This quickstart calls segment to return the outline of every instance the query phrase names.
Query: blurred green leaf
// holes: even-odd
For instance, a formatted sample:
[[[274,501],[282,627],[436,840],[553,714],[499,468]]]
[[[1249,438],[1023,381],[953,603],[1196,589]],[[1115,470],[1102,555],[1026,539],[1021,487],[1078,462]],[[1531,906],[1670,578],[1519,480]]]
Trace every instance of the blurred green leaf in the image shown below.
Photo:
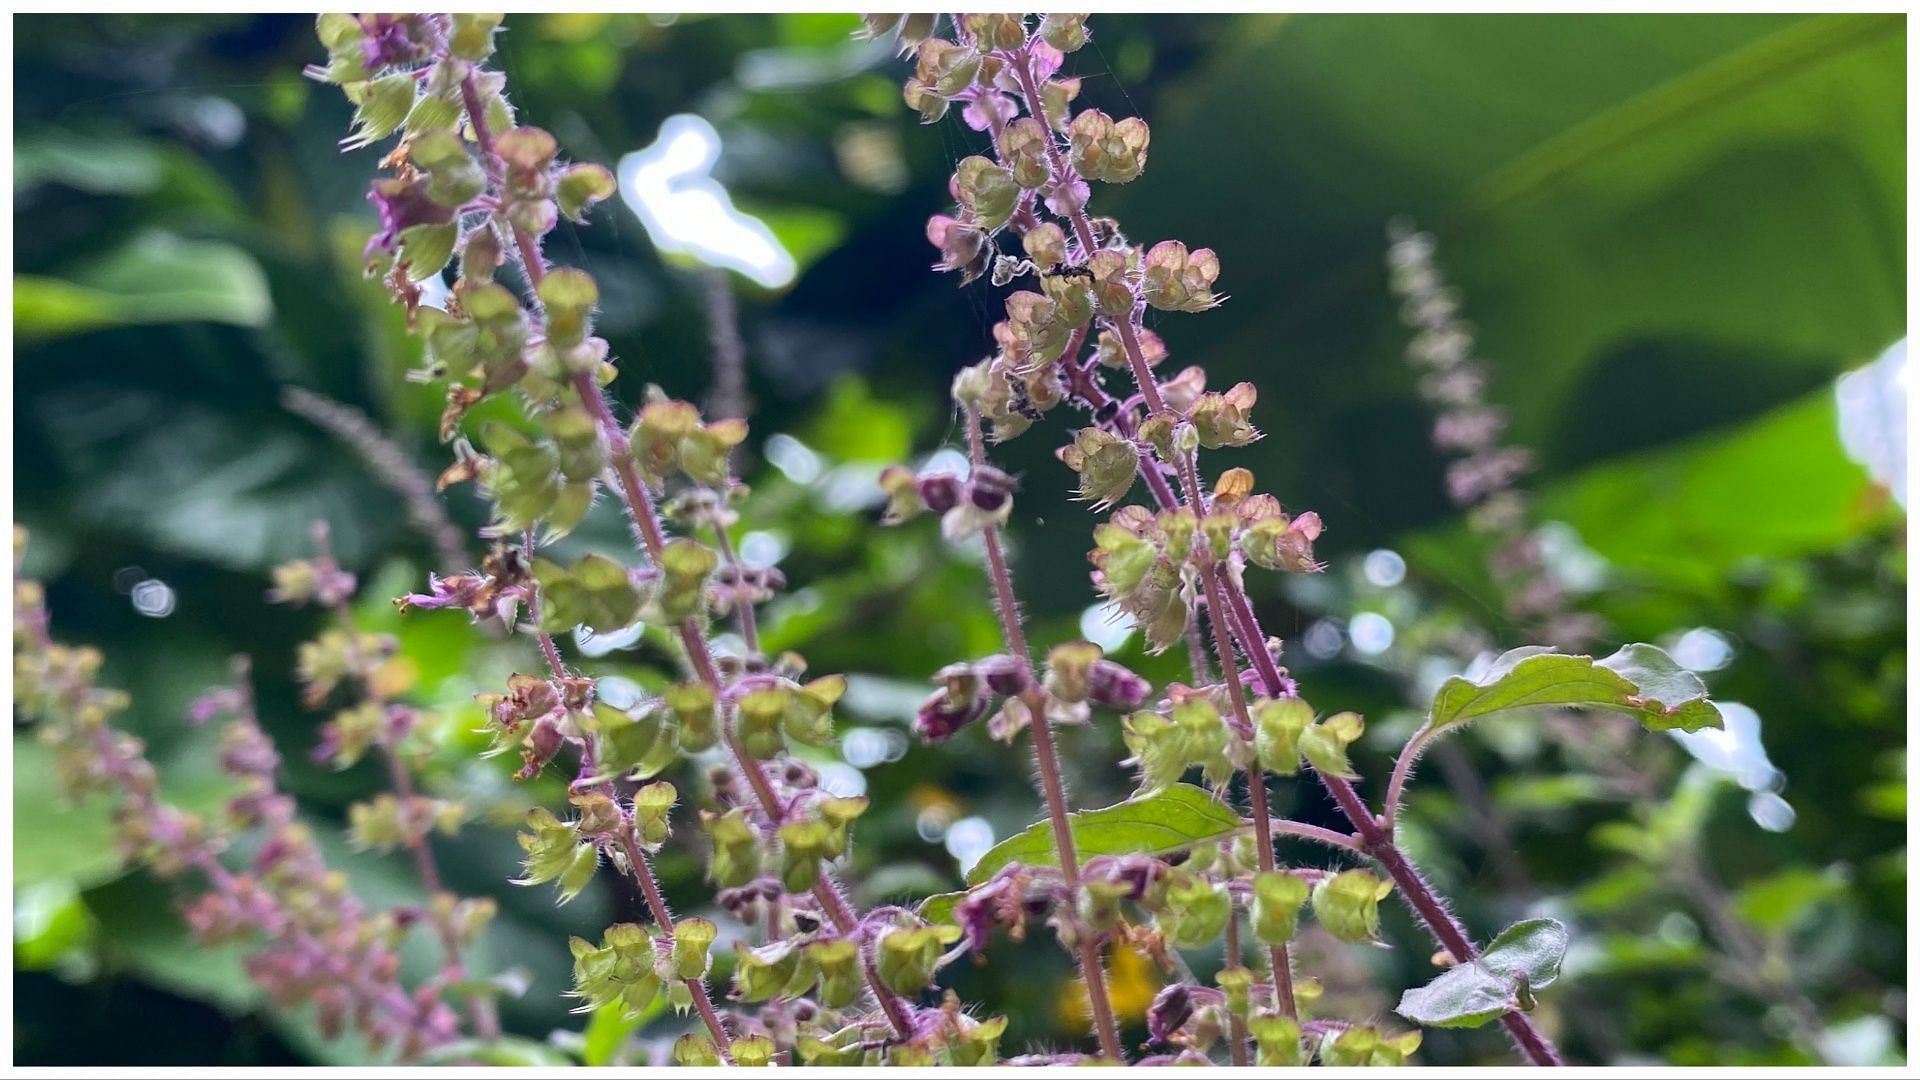
[[[1188,784],[1177,784],[1161,792],[1100,809],[1079,811],[1068,816],[1077,856],[1083,861],[1097,856],[1135,854],[1162,855],[1233,835],[1244,827],[1239,814],[1204,789]],[[1010,862],[1031,866],[1053,866],[1059,864],[1051,823],[1043,820],[994,846],[966,873],[968,885],[982,884]]]
[[[63,880],[16,888],[13,898],[14,964],[20,970],[42,970],[54,967],[76,950],[85,947],[94,937],[95,923],[72,882]]]
[[[144,233],[119,249],[78,269],[70,280],[16,274],[14,312],[16,333],[28,339],[51,338],[109,327],[151,323],[212,322],[251,327],[264,326],[272,317],[273,307],[265,275],[251,255],[226,241],[186,239],[157,230]]]
[[[622,1002],[611,1002],[594,1010],[585,1029],[581,1060],[588,1066],[597,1066],[623,1064],[620,1054],[630,1036],[664,1012],[669,996],[662,994],[654,997],[648,1006],[636,1014],[630,1015]]]
[[[1735,898],[1736,909],[1741,917],[1764,932],[1774,933],[1788,930],[1816,905],[1837,895],[1845,889],[1848,877],[1835,867],[1823,870],[1802,866],[1796,866],[1742,886]]]
[[[14,147],[14,187],[16,194],[42,183],[61,183],[95,195],[135,195],[148,193],[160,184],[164,174],[162,156],[151,143],[127,134],[98,135],[66,129],[52,129],[17,137]]]

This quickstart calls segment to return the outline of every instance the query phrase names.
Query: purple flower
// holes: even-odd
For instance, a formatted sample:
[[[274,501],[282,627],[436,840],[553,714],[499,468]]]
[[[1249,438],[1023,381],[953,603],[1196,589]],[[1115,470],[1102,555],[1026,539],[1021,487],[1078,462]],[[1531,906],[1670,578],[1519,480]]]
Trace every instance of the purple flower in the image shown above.
[[[392,253],[396,248],[400,233],[406,229],[418,225],[442,225],[454,220],[455,209],[435,203],[428,195],[429,178],[410,169],[399,175],[375,180],[367,198],[377,207],[381,229],[370,238],[363,252],[363,258],[370,261],[377,252]]]
[[[1135,709],[1145,700],[1151,689],[1147,680],[1129,669],[1113,661],[1102,659],[1093,664],[1089,674],[1088,697],[1094,703],[1121,710]]]
[[[951,737],[961,729],[984,716],[991,700],[986,695],[977,695],[967,701],[956,701],[950,697],[947,690],[943,688],[934,691],[920,706],[914,724],[915,733],[928,743],[938,743]]]

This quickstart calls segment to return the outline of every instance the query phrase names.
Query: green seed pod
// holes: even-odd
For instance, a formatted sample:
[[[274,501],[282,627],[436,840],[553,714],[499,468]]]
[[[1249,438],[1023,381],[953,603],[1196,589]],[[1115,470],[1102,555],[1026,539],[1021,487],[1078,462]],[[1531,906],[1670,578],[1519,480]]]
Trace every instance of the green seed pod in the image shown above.
[[[1160,920],[1169,941],[1178,948],[1199,948],[1211,944],[1222,935],[1232,911],[1231,896],[1224,884],[1214,883],[1196,875],[1184,875],[1169,884],[1165,900],[1167,910]]]
[[[1158,243],[1149,250],[1143,262],[1142,291],[1149,305],[1160,310],[1194,312],[1207,310],[1218,305],[1221,299],[1211,291],[1220,271],[1218,259],[1211,249],[1203,248],[1190,251],[1182,242],[1169,240]]]
[[[1352,778],[1356,775],[1352,770],[1347,757],[1347,748],[1360,737],[1364,730],[1364,720],[1357,714],[1344,711],[1307,728],[1299,737],[1299,746],[1302,753],[1315,768],[1325,774]]]
[[[708,865],[708,879],[721,888],[736,888],[747,884],[759,875],[761,866],[761,847],[758,835],[747,819],[745,808],[736,808],[723,814],[701,811],[701,824],[712,842],[713,853]]]
[[[1299,912],[1310,896],[1311,888],[1304,879],[1283,871],[1270,871],[1255,875],[1252,884],[1251,919],[1254,936],[1267,945],[1284,945],[1293,938],[1297,928]]]
[[[1369,943],[1378,937],[1378,904],[1393,888],[1392,881],[1381,879],[1368,870],[1354,869],[1325,877],[1313,888],[1312,897],[1315,914],[1323,926],[1337,938],[1352,943]]]
[[[718,1068],[722,1063],[717,1048],[711,1039],[705,1035],[691,1032],[678,1037],[674,1045],[673,1054],[676,1064],[683,1066]]]
[[[827,1008],[844,1008],[857,1001],[864,987],[858,943],[849,937],[812,942],[805,947],[807,956],[818,972],[817,996],[820,1004]]]
[[[1255,702],[1250,710],[1255,726],[1257,756],[1263,768],[1279,776],[1292,776],[1298,772],[1300,760],[1299,739],[1313,719],[1313,708],[1301,699],[1262,699]]]
[[[1008,1024],[1008,1019],[1003,1016],[978,1021],[959,1013],[955,1021],[958,1029],[949,1039],[944,1049],[952,1064],[962,1067],[987,1067],[998,1064],[999,1041]]]
[[[1017,204],[1022,190],[1010,171],[995,164],[988,158],[976,155],[965,158],[959,164],[954,174],[955,187],[960,205],[971,213],[973,223],[988,233],[997,230],[1006,224]]]
[[[778,727],[794,694],[783,686],[752,691],[741,698],[737,705],[737,734],[744,749],[755,758],[766,760],[778,755],[786,745]]]
[[[1419,1046],[1423,1036],[1417,1031],[1391,1038],[1387,1037],[1375,1027],[1357,1026],[1329,1033],[1320,1042],[1320,1055],[1323,1065],[1330,1067],[1394,1067],[1404,1065],[1408,1056]]]
[[[803,968],[803,954],[792,942],[777,941],[755,948],[749,948],[743,943],[735,944],[736,960],[733,979],[733,996],[740,1001],[754,1003],[770,1000],[778,996],[792,996],[805,990],[803,985],[797,991],[793,985],[811,969]]]
[[[672,712],[678,724],[678,736],[681,749],[688,754],[700,753],[716,745],[718,738],[717,718],[714,690],[705,683],[672,684],[661,692],[661,703]]]
[[[677,791],[669,781],[657,781],[636,790],[632,801],[634,825],[643,843],[652,846],[663,844],[670,834],[670,816],[677,799]]]
[[[938,962],[946,947],[959,940],[963,932],[958,926],[937,925],[891,930],[880,939],[877,960],[878,973],[884,985],[896,993],[910,997],[916,996],[931,983]]]
[[[1098,428],[1086,428],[1076,431],[1073,444],[1058,452],[1062,462],[1080,475],[1078,499],[1093,502],[1095,510],[1104,510],[1125,496],[1133,485],[1139,466],[1139,450],[1132,441]]]
[[[799,821],[782,825],[777,832],[782,845],[780,873],[782,886],[788,893],[801,894],[810,891],[817,880],[823,863],[834,855],[832,828],[823,821]]]
[[[1302,1040],[1302,1032],[1298,1020],[1280,1013],[1264,1012],[1251,1017],[1248,1028],[1256,1044],[1256,1065],[1263,1067],[1301,1067],[1309,1064],[1309,1054]]]
[[[710,948],[717,936],[717,926],[710,921],[699,918],[684,918],[675,923],[673,939],[673,961],[675,978],[686,980],[704,979],[711,964]]]

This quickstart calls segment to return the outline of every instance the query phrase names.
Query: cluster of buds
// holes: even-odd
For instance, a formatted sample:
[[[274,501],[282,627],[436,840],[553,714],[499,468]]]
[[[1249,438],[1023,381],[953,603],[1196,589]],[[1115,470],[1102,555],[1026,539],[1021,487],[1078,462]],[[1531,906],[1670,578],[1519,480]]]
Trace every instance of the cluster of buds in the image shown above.
[[[422,754],[414,738],[428,718],[397,698],[411,685],[412,669],[398,654],[398,642],[390,636],[365,633],[353,618],[354,577],[341,568],[332,554],[328,529],[322,522],[313,528],[317,556],[276,568],[270,600],[301,606],[311,604],[327,610],[334,624],[300,647],[298,671],[308,708],[323,708],[332,697],[345,696],[323,727],[313,757],[338,769],[349,768],[375,753],[385,765],[391,789],[348,807],[349,840],[361,850],[410,852],[431,896],[424,918],[436,931],[445,954],[437,985],[468,984],[464,953],[484,931],[494,909],[490,900],[463,899],[440,892],[440,877],[430,845],[433,834],[456,835],[468,813],[461,801],[419,793],[412,771]],[[469,1002],[475,1033],[483,1037],[496,1036],[499,1027],[488,987],[479,987]],[[272,749],[263,739],[243,741],[227,753],[232,762],[268,762]]]
[[[372,194],[383,226],[368,248],[369,271],[382,275],[427,347],[422,379],[449,380],[441,433],[457,455],[440,486],[475,480],[494,503],[494,556],[478,571],[431,579],[428,592],[400,598],[402,608],[464,608],[477,620],[495,618],[539,637],[549,673],[515,675],[501,693],[482,696],[497,751],[520,750],[522,779],[577,755],[567,812],[534,811],[521,835],[527,884],[556,883],[563,900],[581,892],[604,863],[639,880],[657,928],[614,927],[600,945],[575,942],[579,997],[593,1005],[617,999],[635,1011],[662,991],[699,1008],[704,1029],[676,1043],[676,1061],[757,1064],[811,1048],[899,1063],[938,1053],[941,1046],[981,1046],[985,1023],[968,1018],[936,1024],[878,974],[882,947],[873,926],[847,907],[828,869],[849,851],[851,827],[866,801],[831,797],[789,747],[830,744],[843,678],[804,678],[804,661],[760,654],[752,609],[784,585],[777,571],[743,565],[732,547],[733,504],[744,495],[728,460],[748,434],[741,419],[705,420],[694,406],[651,390],[629,425],[620,424],[602,393],[615,374],[605,341],[592,334],[600,288],[586,272],[545,265],[541,241],[561,215],[577,221],[614,186],[602,167],[564,164],[551,134],[516,122],[500,74],[484,69],[498,17],[425,15],[385,19],[323,16],[319,28],[331,62],[315,76],[341,85],[360,110],[351,145],[398,137]],[[732,762],[712,770],[712,801],[701,814],[722,909],[767,927],[766,960],[784,944],[813,981],[735,984],[738,1000],[763,1007],[757,1020],[737,1011],[724,1025],[712,1009],[703,966],[663,966],[685,929],[667,914],[648,860],[667,839],[678,792],[652,778],[691,755],[723,750]],[[643,623],[668,629],[686,648],[686,678],[627,708],[598,699],[593,679],[568,673],[552,639],[565,631],[611,633]],[[535,552],[577,526],[605,490],[621,502],[646,550],[639,568],[593,553],[564,566]],[[976,475],[942,507],[957,535],[1006,518],[1014,485]],[[515,394],[529,423],[485,425],[474,447],[460,436],[468,412],[486,397]],[[707,638],[714,618],[737,619],[745,654],[716,656]],[[422,308],[419,282],[451,265],[458,274],[443,309]],[[997,213],[990,181],[978,191],[982,213]]]
[[[1408,360],[1421,374],[1419,394],[1436,412],[1432,437],[1435,447],[1450,458],[1446,471],[1447,492],[1454,503],[1468,512],[1469,525],[1494,543],[1488,557],[1489,568],[1505,592],[1509,616],[1527,625],[1547,640],[1575,648],[1600,631],[1590,618],[1569,613],[1565,588],[1545,564],[1539,540],[1531,528],[1527,494],[1517,482],[1534,467],[1533,451],[1501,442],[1507,421],[1505,411],[1485,399],[1489,373],[1476,354],[1474,329],[1460,318],[1460,300],[1435,263],[1435,238],[1401,219],[1390,224],[1387,260],[1390,287],[1401,300],[1401,320],[1415,332],[1405,351]]]
[[[1089,40],[1084,15],[953,15],[951,39],[940,36],[937,18],[868,16],[873,32],[896,30],[916,61],[904,98],[928,123],[960,104],[964,122],[991,137],[993,153],[959,161],[949,186],[956,207],[927,223],[938,269],[1003,287],[1031,279],[1005,298],[1005,319],[993,328],[995,353],[957,375],[952,396],[969,419],[975,473],[985,468],[979,422],[998,440],[1016,437],[1062,404],[1087,414],[1057,458],[1078,476],[1078,497],[1110,516],[1094,532],[1094,584],[1158,653],[1184,640],[1194,650],[1195,686],[1172,684],[1146,708],[1147,687],[1129,690],[1120,726],[1145,793],[1168,790],[1192,769],[1222,798],[1243,774],[1264,822],[1266,776],[1295,776],[1305,765],[1336,784],[1353,774],[1346,753],[1365,727],[1351,712],[1318,718],[1277,662],[1277,646],[1260,635],[1243,590],[1247,566],[1292,573],[1319,572],[1314,547],[1324,528],[1317,513],[1288,511],[1244,469],[1228,469],[1209,492],[1201,487],[1198,452],[1246,446],[1260,438],[1251,383],[1212,391],[1198,366],[1162,376],[1166,344],[1141,324],[1146,311],[1204,312],[1223,303],[1216,253],[1175,240],[1133,244],[1112,221],[1088,214],[1093,185],[1132,182],[1145,170],[1151,138],[1145,121],[1074,108],[1079,81],[1059,76],[1066,56]],[[951,916],[978,949],[995,923],[1018,933],[1043,912],[1063,945],[1078,953],[1105,1057],[1120,1052],[1087,949],[1121,938],[1155,951],[1212,946],[1245,909],[1277,972],[1308,900],[1329,932],[1345,941],[1372,941],[1386,884],[1367,871],[1328,872],[1281,868],[1245,836],[1239,843],[1192,849],[1176,861],[1052,868],[1009,866],[955,903]],[[1312,981],[1271,975],[1264,990],[1231,954],[1217,989],[1176,980],[1149,1019],[1155,1041],[1176,1051],[1155,1060],[1200,1063],[1231,1042],[1231,1059],[1244,1064],[1248,1041],[1262,1066],[1400,1060],[1417,1041],[1298,1016]],[[1026,657],[1005,655],[943,668],[915,723],[928,740],[943,740],[1002,704],[991,726],[997,736],[1086,714],[1059,709],[1049,676],[1044,715],[1030,716],[1036,697]],[[883,478],[889,524],[937,508],[955,534],[958,482],[896,469]],[[981,522],[1007,641],[1019,641],[1010,579],[993,536],[1005,518]],[[1062,793],[1043,755],[1040,768],[1062,860],[1072,859]],[[1201,640],[1210,619],[1228,682],[1214,682]],[[1153,506],[1124,505],[1139,479],[1149,488]],[[1114,370],[1132,375],[1132,393],[1105,386]]]
[[[443,999],[447,985],[440,979],[410,989],[400,981],[398,945],[412,919],[404,912],[370,914],[353,895],[344,876],[328,866],[289,797],[275,783],[281,759],[254,715],[245,662],[236,663],[237,685],[210,692],[193,703],[189,717],[197,724],[223,719],[217,761],[236,786],[217,819],[200,818],[166,802],[141,742],[112,726],[112,718],[129,705],[125,693],[95,685],[102,658],[96,649],[61,646],[52,640],[39,584],[20,578],[16,562],[14,671],[16,710],[56,752],[62,789],[70,799],[111,798],[117,845],[127,863],[144,866],[177,887],[184,923],[204,946],[240,941],[249,947],[244,969],[279,1008],[313,1007],[322,1032],[332,1038],[351,1028],[376,1049],[390,1048],[404,1060],[459,1039],[462,1025]],[[233,870],[220,855],[244,836],[253,855],[247,867]],[[487,913],[471,908],[463,912],[462,933],[477,934]],[[16,559],[25,549],[25,533],[15,529]]]
[[[884,468],[877,482],[889,500],[882,521],[888,525],[900,524],[926,511],[940,516],[943,534],[949,539],[958,540],[1004,524],[1010,516],[1017,483],[1009,474],[991,466],[976,466],[964,477],[943,471],[917,475],[911,469],[897,465]]]
[[[1290,516],[1270,494],[1250,495],[1254,477],[1245,469],[1232,469],[1222,474],[1205,515],[1185,506],[1155,511],[1139,505],[1123,506],[1096,528],[1090,558],[1095,586],[1142,630],[1150,649],[1158,653],[1183,638],[1195,608],[1201,573],[1209,566],[1227,565],[1236,580],[1245,564],[1292,572],[1317,572],[1323,566],[1313,559],[1313,544],[1322,531],[1319,517],[1313,511]]]
[[[1010,741],[1031,723],[1034,694],[1041,694],[1048,720],[1053,723],[1085,723],[1092,705],[1122,711],[1143,703],[1152,688],[1145,679],[1124,666],[1103,656],[1099,646],[1086,642],[1074,642],[1055,647],[1050,653],[1044,677],[1037,680],[1027,660],[1002,653],[974,661],[951,664],[932,675],[936,688],[920,706],[914,724],[915,732],[928,743],[941,743],[989,713],[997,702],[1002,706],[989,725],[989,733],[998,740]]]

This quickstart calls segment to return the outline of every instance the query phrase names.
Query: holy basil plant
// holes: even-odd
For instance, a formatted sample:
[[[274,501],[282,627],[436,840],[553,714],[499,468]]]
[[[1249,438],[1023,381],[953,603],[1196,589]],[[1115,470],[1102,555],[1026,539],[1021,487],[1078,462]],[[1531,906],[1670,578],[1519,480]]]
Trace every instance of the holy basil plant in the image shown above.
[[[442,609],[519,644],[523,669],[480,695],[491,753],[518,755],[520,781],[557,775],[556,796],[520,822],[521,883],[567,902],[604,874],[628,878],[639,901],[617,921],[570,941],[571,996],[592,1019],[585,1052],[602,1056],[643,1021],[675,1025],[671,1059],[684,1065],[1402,1064],[1421,1038],[1319,998],[1312,971],[1296,971],[1295,938],[1310,919],[1340,943],[1378,943],[1382,904],[1398,897],[1434,941],[1443,972],[1400,996],[1399,1016],[1422,1027],[1504,1026],[1525,1062],[1556,1065],[1561,1055],[1529,1013],[1558,976],[1568,931],[1550,918],[1521,921],[1481,945],[1400,844],[1395,818],[1421,749],[1493,713],[1546,708],[1625,712],[1653,731],[1718,725],[1701,682],[1647,644],[1596,658],[1521,648],[1446,681],[1373,805],[1351,752],[1367,729],[1359,713],[1309,704],[1248,596],[1259,575],[1317,573],[1321,515],[1285,502],[1242,467],[1209,473],[1202,453],[1261,440],[1255,385],[1213,386],[1148,327],[1221,305],[1221,262],[1210,248],[1171,237],[1135,241],[1100,211],[1109,187],[1142,177],[1153,145],[1148,123],[1085,106],[1062,64],[1093,35],[1085,14],[867,15],[866,27],[912,57],[903,100],[929,123],[952,114],[980,150],[954,166],[951,208],[926,223],[942,271],[1008,288],[992,351],[952,380],[965,464],[883,473],[887,523],[911,529],[922,515],[981,552],[1002,640],[936,670],[913,725],[922,739],[974,758],[997,753],[979,741],[1029,745],[1044,814],[974,863],[961,890],[908,907],[859,907],[847,885],[869,800],[827,788],[802,751],[832,743],[846,679],[762,646],[755,611],[786,585],[779,573],[742,559],[734,538],[751,503],[731,464],[748,426],[650,388],[632,402],[612,396],[617,364],[595,321],[608,298],[588,271],[552,263],[546,241],[562,220],[584,224],[615,184],[603,165],[568,161],[557,136],[522,119],[492,58],[500,15],[321,15],[315,79],[338,86],[356,110],[347,148],[381,147],[364,268],[390,291],[422,346],[418,379],[443,385],[449,462],[437,486],[473,485],[493,507],[478,567],[444,566],[397,604],[414,619]],[[17,593],[16,688],[74,790],[115,797],[123,849],[178,887],[201,940],[252,942],[248,971],[280,1005],[314,1004],[329,1034],[350,1028],[409,1061],[535,1062],[552,1049],[503,1034],[497,1001],[515,982],[468,972],[470,949],[494,911],[446,889],[430,841],[468,816],[458,799],[415,783],[425,725],[389,639],[359,628],[350,602],[357,586],[323,546],[276,576],[275,599],[321,607],[330,622],[297,658],[307,705],[325,711],[319,757],[342,769],[369,758],[385,766],[388,788],[351,812],[356,845],[407,853],[431,902],[402,916],[359,901],[301,824],[243,678],[197,705],[196,720],[226,722],[219,763],[236,784],[223,813],[199,818],[166,804],[138,744],[111,726],[124,698],[95,685],[99,654],[54,644],[37,589]],[[1089,559],[1096,590],[1156,652],[1181,647],[1189,670],[1159,688],[1088,642],[1031,640],[1004,537],[1020,482],[989,459],[995,443],[1052,431],[1061,468],[1025,481],[1070,486],[1090,506]],[[1007,1046],[1000,1002],[960,1000],[947,970],[1040,923],[1074,963],[1088,1006],[1084,1041],[1045,1048]],[[1113,806],[1076,810],[1068,801],[1057,740],[1086,722],[1118,733],[1139,793]],[[602,684],[592,654],[561,647],[581,633],[636,636],[670,656],[674,670],[643,688]],[[1122,943],[1160,956],[1170,978],[1145,1013],[1145,1042],[1124,1038],[1107,972]],[[604,500],[626,517],[634,550],[567,557],[555,545]],[[714,901],[701,915],[676,915],[654,864],[697,851]],[[1336,829],[1274,815],[1272,786],[1318,786],[1344,819]],[[425,976],[398,961],[412,926],[432,932],[440,960]],[[691,760],[705,766],[687,791],[659,777]],[[1200,979],[1180,951],[1220,957]],[[251,864],[218,855],[248,836]]]

